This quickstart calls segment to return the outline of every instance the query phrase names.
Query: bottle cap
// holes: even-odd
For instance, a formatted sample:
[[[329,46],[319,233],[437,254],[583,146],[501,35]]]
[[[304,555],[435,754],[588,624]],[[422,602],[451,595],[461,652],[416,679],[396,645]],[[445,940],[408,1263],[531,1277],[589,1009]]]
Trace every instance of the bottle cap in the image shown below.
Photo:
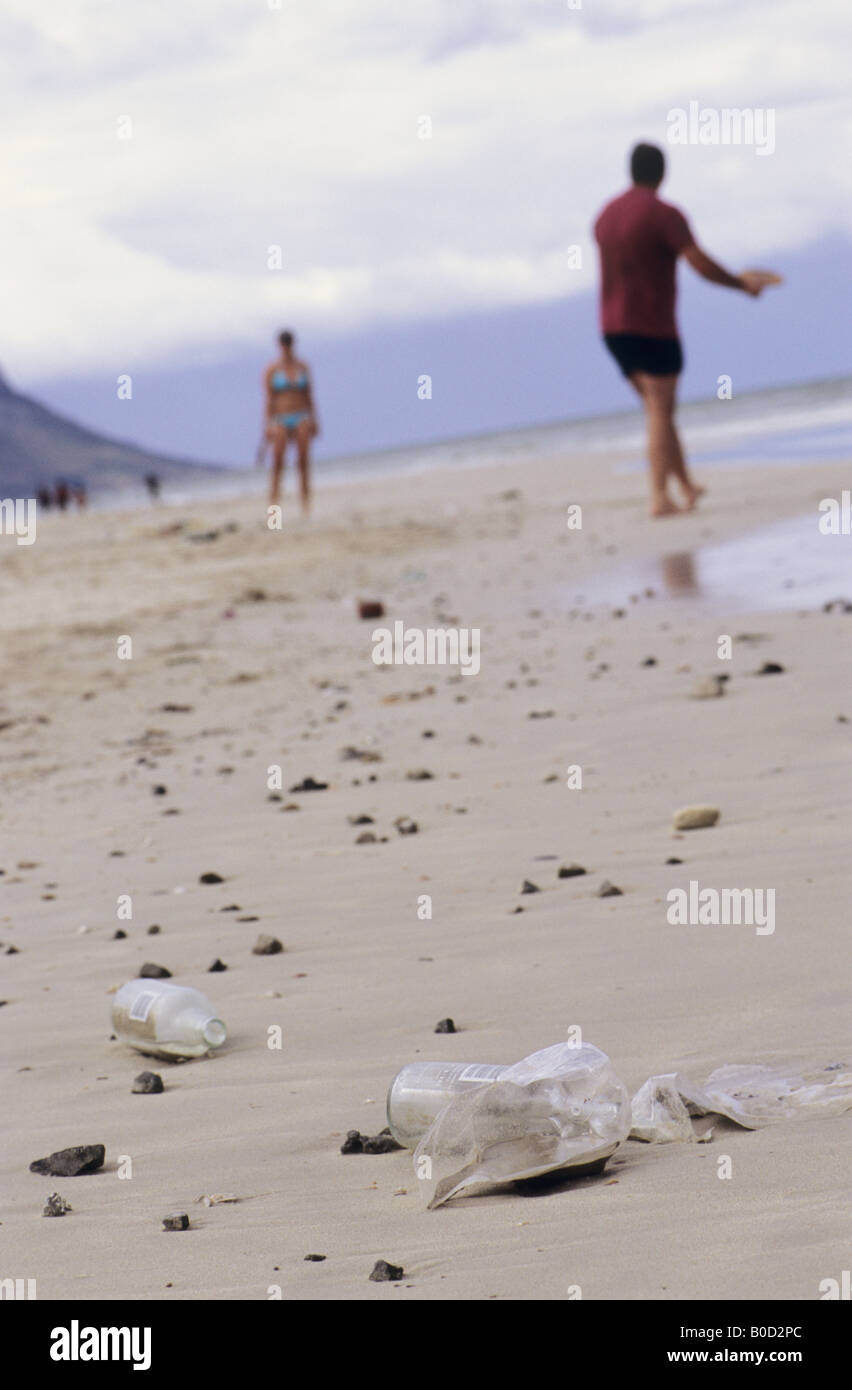
[[[206,1043],[212,1048],[221,1046],[225,1042],[227,1035],[226,1025],[220,1020],[212,1017],[205,1021],[202,1031],[202,1035]]]

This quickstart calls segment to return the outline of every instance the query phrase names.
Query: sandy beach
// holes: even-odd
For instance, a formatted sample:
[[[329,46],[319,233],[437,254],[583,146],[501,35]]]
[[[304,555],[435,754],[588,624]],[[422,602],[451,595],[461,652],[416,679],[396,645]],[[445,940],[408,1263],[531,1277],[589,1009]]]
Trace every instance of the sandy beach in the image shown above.
[[[259,500],[40,519],[35,546],[1,537],[0,800],[0,1033],[7,1136],[3,1146],[2,1275],[37,1279],[39,1299],[266,1299],[277,1286],[285,1300],[565,1299],[579,1285],[584,1299],[811,1299],[849,1263],[847,1176],[852,1155],[852,1116],[785,1123],[754,1132],[719,1125],[710,1144],[624,1145],[602,1174],[530,1198],[508,1187],[425,1211],[409,1153],[341,1156],[346,1131],[379,1132],[387,1088],[401,1065],[419,1058],[510,1063],[582,1026],[633,1092],[649,1075],[678,1069],[700,1082],[717,1065],[795,1057],[812,1064],[851,1063],[848,1006],[849,616],[810,603],[754,613],[746,600],[721,607],[665,588],[688,562],[665,560],[809,512],[849,483],[845,466],[708,469],[711,492],[699,513],[652,524],[644,518],[644,479],[599,456],[364,483],[321,491],[311,523],[297,521],[291,494],[282,531],[268,531]],[[182,1065],[149,1062],[110,1036],[111,992],[151,960],[211,997],[230,1034],[217,1055]],[[481,629],[481,672],[373,664],[371,632],[392,622]],[[776,928],[669,925],[665,894],[690,882],[776,890]],[[104,1170],[72,1179],[35,1177],[28,1163],[65,1145],[104,1143]],[[596,577],[623,569],[659,577],[615,602],[594,602]],[[672,813],[697,802],[721,808],[716,827],[675,835]],[[163,1095],[131,1095],[132,1079],[147,1066],[163,1074]],[[695,683],[725,669],[723,698],[690,699]],[[380,1257],[405,1268],[399,1284],[367,1282]],[[827,538],[842,595],[849,538]],[[64,1220],[41,1219],[52,1190],[74,1207]],[[381,600],[385,619],[359,621],[356,600]],[[252,955],[259,932],[280,938],[283,954]],[[187,1210],[191,1230],[165,1234],[163,1216]],[[268,767],[278,764],[284,788],[270,800]],[[582,505],[583,529],[567,529],[566,508]],[[559,881],[558,866],[576,861],[587,874]],[[719,635],[733,636],[732,660],[717,660]],[[290,792],[308,776],[329,785],[324,791]],[[205,1207],[202,1194],[234,1194],[240,1201]],[[117,900],[130,894],[133,920],[118,920]],[[595,896],[605,878],[622,888],[622,897]],[[731,1156],[732,1179],[717,1178],[718,1155]],[[582,767],[582,791],[566,785],[569,766]],[[132,660],[117,658],[119,637],[132,637]],[[407,815],[419,831],[400,836],[393,822]],[[422,893],[432,896],[432,920],[417,915]],[[376,843],[357,843],[366,814]],[[458,1033],[432,1031],[448,1015]]]

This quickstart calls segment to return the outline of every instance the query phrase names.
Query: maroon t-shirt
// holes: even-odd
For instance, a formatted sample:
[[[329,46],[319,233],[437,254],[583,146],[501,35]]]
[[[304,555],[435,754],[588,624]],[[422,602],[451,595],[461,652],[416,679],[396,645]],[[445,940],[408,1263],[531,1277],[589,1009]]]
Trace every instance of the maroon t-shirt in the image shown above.
[[[695,242],[688,221],[677,208],[660,200],[651,188],[634,186],[605,206],[595,222],[594,233],[600,250],[601,273],[600,323],[603,334],[640,334],[654,338],[675,338],[676,257]]]

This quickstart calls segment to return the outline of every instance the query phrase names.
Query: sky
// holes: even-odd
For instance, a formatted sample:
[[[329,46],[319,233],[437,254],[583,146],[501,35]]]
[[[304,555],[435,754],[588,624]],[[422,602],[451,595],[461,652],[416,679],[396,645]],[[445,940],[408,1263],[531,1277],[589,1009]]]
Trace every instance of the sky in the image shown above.
[[[713,369],[735,371],[742,388],[848,371],[850,333],[837,305],[852,264],[848,9],[840,0],[465,0],[310,0],[142,0],[131,7],[95,0],[4,0],[0,26],[0,187],[3,197],[0,365],[12,383],[85,423],[170,453],[241,463],[253,454],[260,426],[259,378],[280,327],[293,327],[315,376],[327,453],[381,447],[628,406],[623,385],[596,340],[593,220],[603,203],[626,187],[626,152],[638,138],[662,144],[669,164],[662,195],[685,210],[703,247],[735,271],[751,264],[781,269],[788,283],[756,303],[701,284],[684,283],[682,319],[687,345],[686,395],[713,394]],[[669,143],[672,110],[771,110],[774,146]],[[417,401],[417,378],[432,375],[433,400]],[[130,373],[134,397],[117,400],[117,379]]]

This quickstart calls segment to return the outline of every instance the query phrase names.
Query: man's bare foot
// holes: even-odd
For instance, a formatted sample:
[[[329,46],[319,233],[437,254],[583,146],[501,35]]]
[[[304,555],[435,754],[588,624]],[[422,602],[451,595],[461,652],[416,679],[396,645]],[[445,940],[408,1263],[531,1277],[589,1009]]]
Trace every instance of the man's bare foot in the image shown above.
[[[683,509],[679,507],[666,495],[652,502],[649,514],[652,518],[656,518],[673,515],[681,513]]]

